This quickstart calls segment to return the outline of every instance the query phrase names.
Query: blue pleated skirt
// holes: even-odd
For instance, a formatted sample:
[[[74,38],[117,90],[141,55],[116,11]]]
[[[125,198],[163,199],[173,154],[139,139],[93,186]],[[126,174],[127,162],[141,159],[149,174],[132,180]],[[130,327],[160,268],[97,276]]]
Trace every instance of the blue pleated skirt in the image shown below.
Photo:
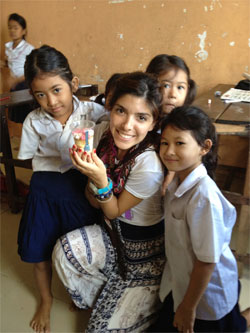
[[[57,239],[66,233],[82,226],[99,223],[100,219],[101,211],[93,208],[85,197],[84,191],[88,178],[75,169],[62,174],[58,172],[34,172],[31,179],[29,192],[20,223],[18,235],[18,252],[23,261],[35,263],[38,262],[50,260],[53,249]]]

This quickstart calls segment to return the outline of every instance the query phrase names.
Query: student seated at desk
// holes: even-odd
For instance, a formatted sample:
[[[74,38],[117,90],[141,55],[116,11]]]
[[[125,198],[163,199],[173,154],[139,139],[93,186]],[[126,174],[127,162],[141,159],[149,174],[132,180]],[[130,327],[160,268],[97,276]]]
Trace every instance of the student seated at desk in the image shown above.
[[[9,15],[8,20],[8,26],[10,37],[13,40],[5,44],[5,60],[1,62],[1,68],[8,67],[7,76],[5,80],[10,91],[16,91],[25,89],[29,88],[27,84],[24,77],[24,65],[27,55],[35,48],[25,40],[27,32],[27,26],[26,21],[23,17],[16,13],[14,13]],[[21,106],[17,106],[9,109],[8,115],[10,120],[20,123],[22,123],[27,115],[31,110],[30,102],[26,104]]]
[[[62,235],[72,230],[97,221],[100,213],[89,204],[84,194],[84,189],[88,178],[74,168],[69,153],[69,149],[74,143],[70,125],[77,118],[86,113],[86,106],[90,112],[90,118],[95,121],[107,113],[104,107],[94,102],[81,102],[72,94],[77,90],[79,81],[73,74],[66,58],[62,53],[51,47],[46,45],[34,50],[27,57],[25,65],[25,77],[33,95],[40,107],[29,114],[23,124],[20,148],[18,155],[18,159],[32,159],[33,173],[30,184],[30,189],[21,219],[18,236],[18,252],[22,260],[34,264],[34,271],[38,289],[41,297],[41,303],[30,324],[33,330],[41,332],[50,331],[50,312],[52,304],[51,279],[52,272],[51,263],[51,254],[57,239]]]

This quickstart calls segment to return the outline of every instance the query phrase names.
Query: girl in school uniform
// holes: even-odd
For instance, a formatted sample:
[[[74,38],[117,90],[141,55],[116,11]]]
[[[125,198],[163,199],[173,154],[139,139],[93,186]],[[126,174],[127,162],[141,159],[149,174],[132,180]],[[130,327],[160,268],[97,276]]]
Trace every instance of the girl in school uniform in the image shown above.
[[[50,331],[50,313],[52,302],[51,281],[52,275],[51,254],[57,239],[65,233],[82,226],[96,222],[99,217],[99,212],[89,204],[85,198],[84,193],[87,177],[74,168],[69,153],[69,148],[73,146],[74,141],[71,131],[71,125],[76,122],[87,114],[95,122],[107,112],[102,105],[92,102],[81,102],[72,94],[77,90],[79,81],[72,73],[67,59],[61,52],[49,46],[45,45],[32,51],[27,57],[25,65],[25,77],[33,95],[40,107],[29,114],[24,121],[18,159],[32,159],[33,173],[30,184],[30,189],[26,204],[23,211],[18,234],[18,252],[22,260],[34,264],[34,271],[38,289],[41,297],[41,303],[30,324],[35,331],[44,332]]]
[[[55,247],[53,254],[53,260],[59,276],[77,307],[84,309],[93,308],[86,332],[141,332],[151,324],[155,319],[159,304],[159,285],[165,260],[164,253],[164,232],[163,227],[160,186],[163,179],[162,167],[156,151],[156,145],[158,134],[155,126],[159,118],[161,101],[162,97],[157,79],[148,74],[139,72],[122,75],[117,81],[108,100],[108,107],[110,111],[110,122],[102,123],[95,128],[95,138],[97,146],[97,153],[86,154],[78,150],[72,149],[72,159],[76,167],[89,178],[85,193],[92,205],[100,208],[105,216],[105,222],[101,225],[86,226],[71,232],[60,238]]]
[[[190,75],[190,71],[187,65],[183,59],[175,55],[160,54],[154,57],[147,66],[146,71],[148,73],[154,74],[158,79],[163,88],[163,106],[162,111],[166,114],[176,107],[184,105],[190,105],[194,101],[196,94],[196,86],[195,82],[191,79]]]
[[[184,106],[174,109],[163,121],[160,148],[160,157],[164,165],[171,171],[175,171],[175,178],[169,186],[165,198],[165,249],[167,259],[160,287],[160,296],[163,304],[158,321],[149,331],[154,332],[245,332],[247,327],[250,323],[250,308],[240,313],[238,301],[239,295],[239,288],[237,266],[235,258],[230,248],[231,233],[236,220],[236,211],[233,205],[224,197],[212,178],[217,162],[217,140],[215,128],[208,116],[201,110],[195,107]]]
[[[27,55],[35,48],[25,40],[27,32],[27,26],[26,21],[20,14],[14,13],[9,15],[8,20],[8,27],[11,40],[5,44],[5,60],[1,62],[1,67],[8,67],[8,70],[5,81],[8,90],[13,91],[23,90],[28,88],[27,84],[24,77],[24,65]],[[30,104],[26,104],[21,107],[15,107],[9,108],[8,116],[10,120],[20,123],[22,123],[27,115],[31,110]]]
[[[183,59],[175,55],[159,54],[153,58],[150,62],[147,67],[146,72],[155,75],[159,81],[162,87],[163,99],[162,112],[162,116],[169,113],[176,107],[186,105],[190,105],[194,101],[196,94],[196,83],[191,79],[190,72],[189,68]],[[162,185],[162,195],[164,196],[167,187],[172,180],[174,176],[174,172],[169,171],[165,169],[165,179]]]
[[[14,90],[18,90],[27,89],[29,86],[25,83],[24,72],[24,65],[27,55],[35,48],[24,39],[27,33],[27,28],[26,21],[23,17],[16,13],[14,13],[9,15],[8,20],[8,27],[10,36],[12,40],[5,44],[5,65],[9,67],[10,73],[9,81],[10,89]]]

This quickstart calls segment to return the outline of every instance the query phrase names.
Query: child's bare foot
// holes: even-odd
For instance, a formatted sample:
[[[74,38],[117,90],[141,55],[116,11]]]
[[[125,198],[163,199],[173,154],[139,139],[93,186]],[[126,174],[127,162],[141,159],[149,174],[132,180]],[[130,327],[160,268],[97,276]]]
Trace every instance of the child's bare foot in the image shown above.
[[[246,319],[247,323],[247,327],[250,327],[250,307],[241,312],[241,315]]]
[[[51,301],[44,302],[46,301],[41,301],[41,302],[31,322],[30,321],[30,326],[35,332],[44,333],[50,333],[50,314],[52,303],[52,299]]]

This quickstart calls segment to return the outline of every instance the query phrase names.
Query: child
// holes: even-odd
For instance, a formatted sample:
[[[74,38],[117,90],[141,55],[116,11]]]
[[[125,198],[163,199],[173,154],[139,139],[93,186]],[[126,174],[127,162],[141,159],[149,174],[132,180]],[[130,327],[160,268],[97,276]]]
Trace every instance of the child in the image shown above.
[[[10,36],[12,40],[5,44],[5,60],[1,62],[1,68],[8,67],[6,74],[5,82],[7,90],[14,91],[20,90],[29,88],[24,78],[24,65],[26,57],[34,48],[32,45],[25,41],[25,37],[27,33],[27,28],[26,21],[23,17],[16,13],[14,13],[9,15],[8,20],[8,27]],[[30,102],[25,104],[25,105],[13,107],[10,107],[8,111],[8,116],[10,120],[20,123],[22,123],[27,115],[31,110]]]
[[[25,82],[24,75],[24,65],[26,57],[34,48],[32,45],[25,41],[25,37],[27,32],[26,20],[18,14],[14,13],[9,15],[8,20],[8,26],[10,37],[13,40],[5,44],[5,62],[2,64],[9,67],[10,71],[10,75],[8,79],[10,87],[9,88],[13,90],[18,90],[27,89],[28,87]]]
[[[171,171],[175,171],[175,178],[169,186],[165,199],[165,247],[167,259],[160,288],[160,296],[164,304],[157,324],[149,331],[156,332],[245,332],[247,320],[250,324],[250,309],[246,310],[242,315],[239,311],[238,298],[239,294],[237,266],[235,258],[229,247],[232,231],[236,218],[236,210],[225,198],[212,179],[213,173],[217,163],[217,140],[215,128],[208,116],[201,110],[195,107],[182,106],[173,110],[162,122],[162,132],[160,148],[160,157],[164,165]]]
[[[179,57],[174,55],[161,54],[154,57],[150,62],[147,67],[146,72],[154,74],[158,79],[163,87],[163,113],[169,113],[173,108],[184,105],[190,105],[193,101],[195,97],[196,93],[196,85],[194,81],[190,78],[190,71],[184,60]]]
[[[34,263],[34,270],[38,288],[41,296],[41,303],[31,323],[31,327],[36,331],[50,331],[50,325],[49,316],[52,303],[51,282],[51,255],[55,242],[61,235],[78,227],[92,223],[98,219],[97,210],[93,209],[84,198],[84,189],[87,178],[74,168],[69,153],[69,149],[74,142],[71,132],[71,124],[88,113],[93,121],[97,121],[102,115],[107,113],[103,107],[93,102],[81,102],[72,94],[77,90],[79,81],[72,73],[67,59],[62,53],[51,47],[45,45],[37,49],[33,50],[27,58],[25,65],[25,76],[33,95],[40,107],[29,114],[25,120],[23,126],[20,148],[18,156],[19,159],[32,159],[33,173],[30,185],[30,190],[20,223],[18,238],[18,251],[23,261]]]
[[[161,54],[154,57],[150,62],[147,67],[146,72],[153,74],[157,77],[160,83],[163,88],[163,104],[162,108],[163,114],[167,114],[176,107],[184,105],[190,105],[193,101],[195,97],[196,93],[196,85],[194,81],[190,78],[190,71],[188,67],[183,59],[179,57],[174,55]],[[170,184],[174,176],[174,173],[166,170],[166,174],[165,179],[162,185],[162,194],[164,197],[167,186]]]
[[[165,260],[164,255],[164,236],[160,188],[163,177],[162,167],[158,156],[155,150],[155,139],[157,132],[155,125],[158,121],[162,95],[161,97],[158,81],[150,75],[142,72],[137,72],[124,75],[117,80],[108,103],[108,108],[110,112],[110,122],[103,122],[95,127],[95,140],[98,144],[97,153],[85,154],[78,150],[72,149],[72,158],[76,167],[89,177],[89,183],[86,189],[86,196],[93,205],[101,208],[105,216],[105,222],[101,225],[88,226],[72,231],[59,239],[53,253],[53,260],[59,276],[67,289],[76,305],[81,309],[93,308],[86,332],[142,332],[155,318],[159,305],[158,295],[160,282]]]

